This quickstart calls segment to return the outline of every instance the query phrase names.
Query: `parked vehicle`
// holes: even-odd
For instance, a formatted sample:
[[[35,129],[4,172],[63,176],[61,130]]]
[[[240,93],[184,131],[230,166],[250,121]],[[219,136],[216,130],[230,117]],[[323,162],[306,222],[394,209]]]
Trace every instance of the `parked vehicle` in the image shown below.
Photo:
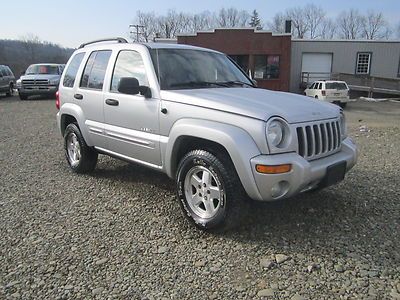
[[[0,93],[5,93],[7,97],[10,97],[13,93],[14,88],[15,84],[15,77],[13,73],[9,67],[5,65],[0,65]]]
[[[197,226],[202,229],[228,228],[237,224],[250,198],[261,201],[270,201],[286,198],[311,189],[323,188],[343,180],[345,175],[356,163],[356,146],[347,135],[345,117],[338,106],[313,100],[304,96],[255,88],[250,78],[225,55],[212,50],[185,45],[128,43],[123,39],[117,39],[117,43],[93,42],[82,45],[71,57],[62,78],[56,102],[58,126],[63,137],[66,160],[73,171],[77,173],[91,172],[95,167],[99,153],[146,166],[165,173],[175,180],[177,193],[184,214]]]
[[[65,65],[61,64],[34,64],[29,66],[25,73],[21,76],[20,81],[17,86],[19,94],[20,100],[26,100],[29,96],[36,95],[54,97],[58,89],[59,84],[62,72],[63,72]]]
[[[346,82],[342,81],[324,80],[319,80],[321,81],[316,81],[309,87],[305,90],[305,95],[317,99],[337,104],[344,108],[349,100],[349,94],[350,90]]]

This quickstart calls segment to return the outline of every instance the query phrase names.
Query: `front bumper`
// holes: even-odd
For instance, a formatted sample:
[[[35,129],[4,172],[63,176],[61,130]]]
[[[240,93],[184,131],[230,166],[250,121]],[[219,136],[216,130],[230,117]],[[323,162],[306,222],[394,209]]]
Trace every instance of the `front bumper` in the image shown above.
[[[350,138],[346,138],[342,143],[340,151],[336,153],[326,157],[312,161],[308,161],[296,153],[290,153],[271,155],[261,155],[251,159],[251,166],[254,177],[259,193],[260,198],[254,200],[271,201],[290,197],[307,190],[317,187],[320,182],[324,179],[328,167],[340,162],[346,161],[346,173],[355,165],[357,158],[357,150],[356,146]],[[261,174],[256,171],[256,164],[267,165],[271,165],[292,164],[292,169],[290,172],[281,174]],[[278,196],[274,196],[273,188],[282,183],[283,193]]]
[[[48,85],[43,85],[37,86],[31,85],[33,86],[22,86],[18,87],[18,93],[30,96],[28,95],[45,95],[52,94],[52,95],[56,93],[58,89],[58,86]]]

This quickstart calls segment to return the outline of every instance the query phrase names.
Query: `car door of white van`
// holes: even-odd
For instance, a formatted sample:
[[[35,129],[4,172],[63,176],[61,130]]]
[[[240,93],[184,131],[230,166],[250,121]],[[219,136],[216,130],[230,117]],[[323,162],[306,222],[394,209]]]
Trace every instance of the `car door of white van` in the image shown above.
[[[124,158],[158,168],[162,165],[161,160],[159,126],[159,121],[160,101],[152,97],[146,97],[140,94],[125,94],[118,91],[119,82],[121,78],[136,78],[141,86],[150,87],[145,62],[139,50],[125,49],[113,54],[115,64],[109,81],[109,85],[106,91],[104,100],[105,132],[107,140],[107,149],[120,156]]]

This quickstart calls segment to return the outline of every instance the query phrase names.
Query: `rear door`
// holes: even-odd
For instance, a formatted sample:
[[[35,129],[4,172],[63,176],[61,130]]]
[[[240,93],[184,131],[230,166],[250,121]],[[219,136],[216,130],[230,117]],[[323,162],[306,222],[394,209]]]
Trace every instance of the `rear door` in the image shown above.
[[[142,49],[138,48],[137,50],[132,49],[120,50],[115,56],[112,73],[109,84],[106,89],[104,102],[105,128],[105,132],[107,139],[107,148],[111,151],[127,157],[132,160],[147,164],[157,168],[161,165],[159,119],[160,101],[155,98],[146,98],[141,94],[133,95],[123,94],[117,91],[119,82],[122,77],[132,77],[136,78],[141,86],[149,86],[148,75],[150,71],[150,67],[147,60],[142,57],[146,54]]]
[[[105,147],[104,126],[104,115],[103,108],[104,92],[103,94],[105,76],[112,51],[110,50],[98,50],[90,53],[83,71],[79,85],[74,94],[74,102],[82,108],[85,118],[85,124],[89,132],[90,139],[92,142],[93,146],[101,147]]]

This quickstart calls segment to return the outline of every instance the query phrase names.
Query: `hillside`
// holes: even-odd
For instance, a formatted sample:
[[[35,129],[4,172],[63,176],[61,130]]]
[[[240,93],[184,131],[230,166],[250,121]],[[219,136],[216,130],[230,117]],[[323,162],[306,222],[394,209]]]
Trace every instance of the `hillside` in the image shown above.
[[[10,40],[0,40],[0,64],[9,65],[17,78],[19,78],[21,72],[26,70],[29,65],[35,63],[66,63],[75,49],[63,48],[57,45],[51,43],[45,42]]]

